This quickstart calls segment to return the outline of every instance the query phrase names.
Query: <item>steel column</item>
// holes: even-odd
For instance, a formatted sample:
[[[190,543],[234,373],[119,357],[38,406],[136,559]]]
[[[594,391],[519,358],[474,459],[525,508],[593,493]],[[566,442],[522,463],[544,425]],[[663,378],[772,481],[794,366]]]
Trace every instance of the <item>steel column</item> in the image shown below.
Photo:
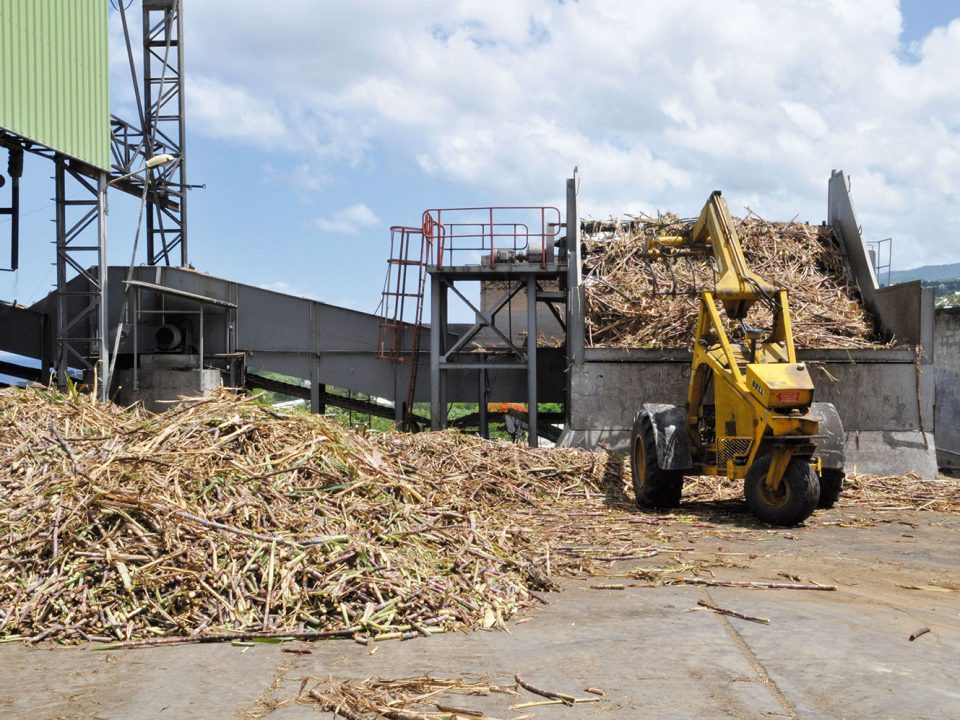
[[[319,309],[311,303],[310,311],[311,356],[310,361],[310,412],[316,414],[320,414],[323,408],[321,374],[321,356],[320,352],[321,336],[321,325]]]
[[[487,370],[484,368],[478,371],[479,381],[479,405],[478,409],[479,425],[479,433],[482,438],[490,439],[487,408],[487,399],[488,395],[487,388]],[[486,359],[481,355],[481,363]]]
[[[578,216],[577,177],[566,180],[566,235],[568,266],[568,297],[566,305],[566,320],[568,360],[572,362],[582,362],[584,355],[585,329],[583,309],[582,262],[580,251],[580,221]]]
[[[431,404],[431,430],[438,430],[446,427],[446,401],[440,364],[441,358],[445,353],[446,319],[446,296],[447,288],[445,282],[434,273],[431,277],[431,366],[430,370]]]
[[[111,365],[109,354],[109,318],[108,295],[107,238],[107,186],[108,178],[107,173],[101,171],[98,175],[97,195],[98,211],[98,243],[99,247],[98,270],[99,287],[100,295],[97,302],[98,308],[99,374],[100,381],[99,390],[99,399],[103,402],[107,402],[110,397],[110,387],[112,379],[110,371]]]
[[[577,179],[576,172],[573,177],[566,180],[566,228],[567,268],[566,337],[567,361],[566,396],[568,400],[565,404],[565,419],[568,427],[572,420],[571,381],[575,366],[583,363],[585,343],[584,293],[582,285],[582,260],[580,250],[580,222],[578,212]]]
[[[65,256],[66,250],[66,184],[65,159],[58,155],[55,160],[55,221],[57,312],[56,319],[56,384],[62,390],[66,388],[68,365],[66,337],[66,330],[68,309],[67,304],[67,264]]]
[[[527,371],[528,393],[528,442],[530,447],[538,447],[538,436],[537,429],[538,425],[537,388],[537,279],[531,275],[527,280]]]
[[[322,392],[322,385],[319,381],[319,355],[313,358],[311,365],[310,377],[310,412],[316,414],[322,414],[323,410]]]

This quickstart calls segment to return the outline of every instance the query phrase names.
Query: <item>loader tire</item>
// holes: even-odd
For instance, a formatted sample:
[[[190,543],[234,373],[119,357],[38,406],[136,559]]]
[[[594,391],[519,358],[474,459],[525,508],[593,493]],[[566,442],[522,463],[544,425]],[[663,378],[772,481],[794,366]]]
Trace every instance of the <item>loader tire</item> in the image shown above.
[[[772,456],[768,454],[762,456],[755,461],[746,474],[744,490],[747,503],[752,512],[761,520],[775,525],[790,526],[797,525],[809,517],[817,509],[820,493],[820,484],[816,474],[807,461],[799,458],[791,458],[777,492],[770,489],[765,482]]]
[[[636,417],[631,435],[630,460],[632,481],[637,505],[642,507],[673,508],[679,506],[682,492],[683,476],[681,471],[661,469],[658,464],[655,436],[651,419],[646,411],[641,411]]]
[[[845,474],[842,469],[828,468],[823,468],[821,472],[821,476],[819,481],[820,491],[819,501],[817,507],[823,509],[827,509],[832,508],[839,498],[843,489]]]

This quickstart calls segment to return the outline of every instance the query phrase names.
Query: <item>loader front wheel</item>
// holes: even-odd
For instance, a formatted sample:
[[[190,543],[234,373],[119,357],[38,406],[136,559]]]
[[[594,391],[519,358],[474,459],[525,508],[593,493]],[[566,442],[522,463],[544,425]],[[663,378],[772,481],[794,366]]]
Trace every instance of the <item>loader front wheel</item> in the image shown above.
[[[637,505],[642,507],[671,508],[679,506],[682,492],[683,478],[682,472],[674,470],[666,470],[659,467],[656,448],[656,442],[651,418],[646,411],[641,411],[637,416],[632,429],[630,460],[632,481]]]
[[[820,489],[818,508],[827,509],[832,508],[839,498],[842,492],[845,476],[843,469],[825,468],[821,470],[821,476],[819,481]]]
[[[815,472],[806,460],[799,458],[791,458],[779,486],[775,491],[765,482],[772,458],[769,454],[756,459],[746,474],[744,489],[747,503],[753,513],[760,519],[775,525],[788,526],[799,524],[809,517],[817,507],[820,493],[820,484]]]

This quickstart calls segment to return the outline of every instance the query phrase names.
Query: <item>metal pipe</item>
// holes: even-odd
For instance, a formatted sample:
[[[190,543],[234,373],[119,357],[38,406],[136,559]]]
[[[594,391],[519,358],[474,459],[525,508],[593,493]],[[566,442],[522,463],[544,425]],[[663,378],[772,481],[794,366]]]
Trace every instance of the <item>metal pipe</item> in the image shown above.
[[[227,300],[223,300],[166,286],[160,284],[147,282],[136,280],[127,280],[123,283],[129,287],[134,287],[156,292],[162,296],[169,295],[189,299],[201,303],[223,307],[236,310],[237,304]]]
[[[430,395],[431,409],[431,430],[440,430],[440,425],[440,360],[443,349],[440,309],[441,305],[440,298],[442,283],[438,275],[431,275],[431,354],[430,383],[431,391]]]
[[[56,244],[57,306],[57,348],[56,371],[58,389],[62,391],[66,389],[67,370],[68,366],[66,332],[67,299],[65,294],[66,290],[66,178],[65,161],[63,156],[58,154],[55,160],[55,199]]]
[[[528,368],[524,361],[521,360],[509,363],[469,362],[462,361],[450,362],[444,362],[439,365],[444,370],[478,370],[482,369],[489,370],[524,371]]]
[[[98,175],[97,199],[98,207],[98,232],[99,252],[98,275],[100,295],[98,310],[98,316],[99,372],[101,377],[99,398],[103,403],[109,400],[111,379],[110,375],[109,338],[108,279],[107,254],[107,209],[106,205],[107,187],[107,173],[101,171]]]
[[[138,373],[138,360],[139,356],[138,345],[140,306],[140,288],[136,288],[134,292],[133,306],[133,325],[132,329],[133,333],[133,389],[135,392],[139,390]],[[130,292],[128,287],[127,292]]]
[[[565,420],[568,426],[572,423],[572,404],[569,400],[572,392],[571,379],[573,375],[573,366],[584,363],[586,330],[585,326],[580,247],[580,225],[577,203],[577,175],[575,170],[574,177],[566,181],[566,214],[565,223],[566,239],[565,243],[567,267],[566,338],[568,368],[566,386]]]
[[[184,71],[183,14],[183,2],[175,0],[175,5],[177,32],[177,81],[179,85],[177,95],[179,122],[179,181],[180,199],[179,210],[181,223],[180,228],[180,267],[188,267],[187,180],[186,162],[187,158],[186,145],[185,94],[183,85],[185,76]]]
[[[14,149],[10,148],[9,153],[8,168],[11,179],[11,251],[10,270],[15,271],[19,269],[19,235],[20,213],[20,178],[22,174],[23,158],[23,150],[19,148]]]

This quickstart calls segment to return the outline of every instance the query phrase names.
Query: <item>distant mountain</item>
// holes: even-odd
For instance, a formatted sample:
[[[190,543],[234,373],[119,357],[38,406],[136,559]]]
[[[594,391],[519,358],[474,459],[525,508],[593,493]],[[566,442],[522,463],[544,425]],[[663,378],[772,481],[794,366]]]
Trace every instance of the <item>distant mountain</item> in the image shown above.
[[[960,263],[955,263],[951,264],[928,265],[906,270],[891,271],[890,276],[890,283],[893,284],[915,280],[921,280],[928,283],[933,282],[960,278]]]

